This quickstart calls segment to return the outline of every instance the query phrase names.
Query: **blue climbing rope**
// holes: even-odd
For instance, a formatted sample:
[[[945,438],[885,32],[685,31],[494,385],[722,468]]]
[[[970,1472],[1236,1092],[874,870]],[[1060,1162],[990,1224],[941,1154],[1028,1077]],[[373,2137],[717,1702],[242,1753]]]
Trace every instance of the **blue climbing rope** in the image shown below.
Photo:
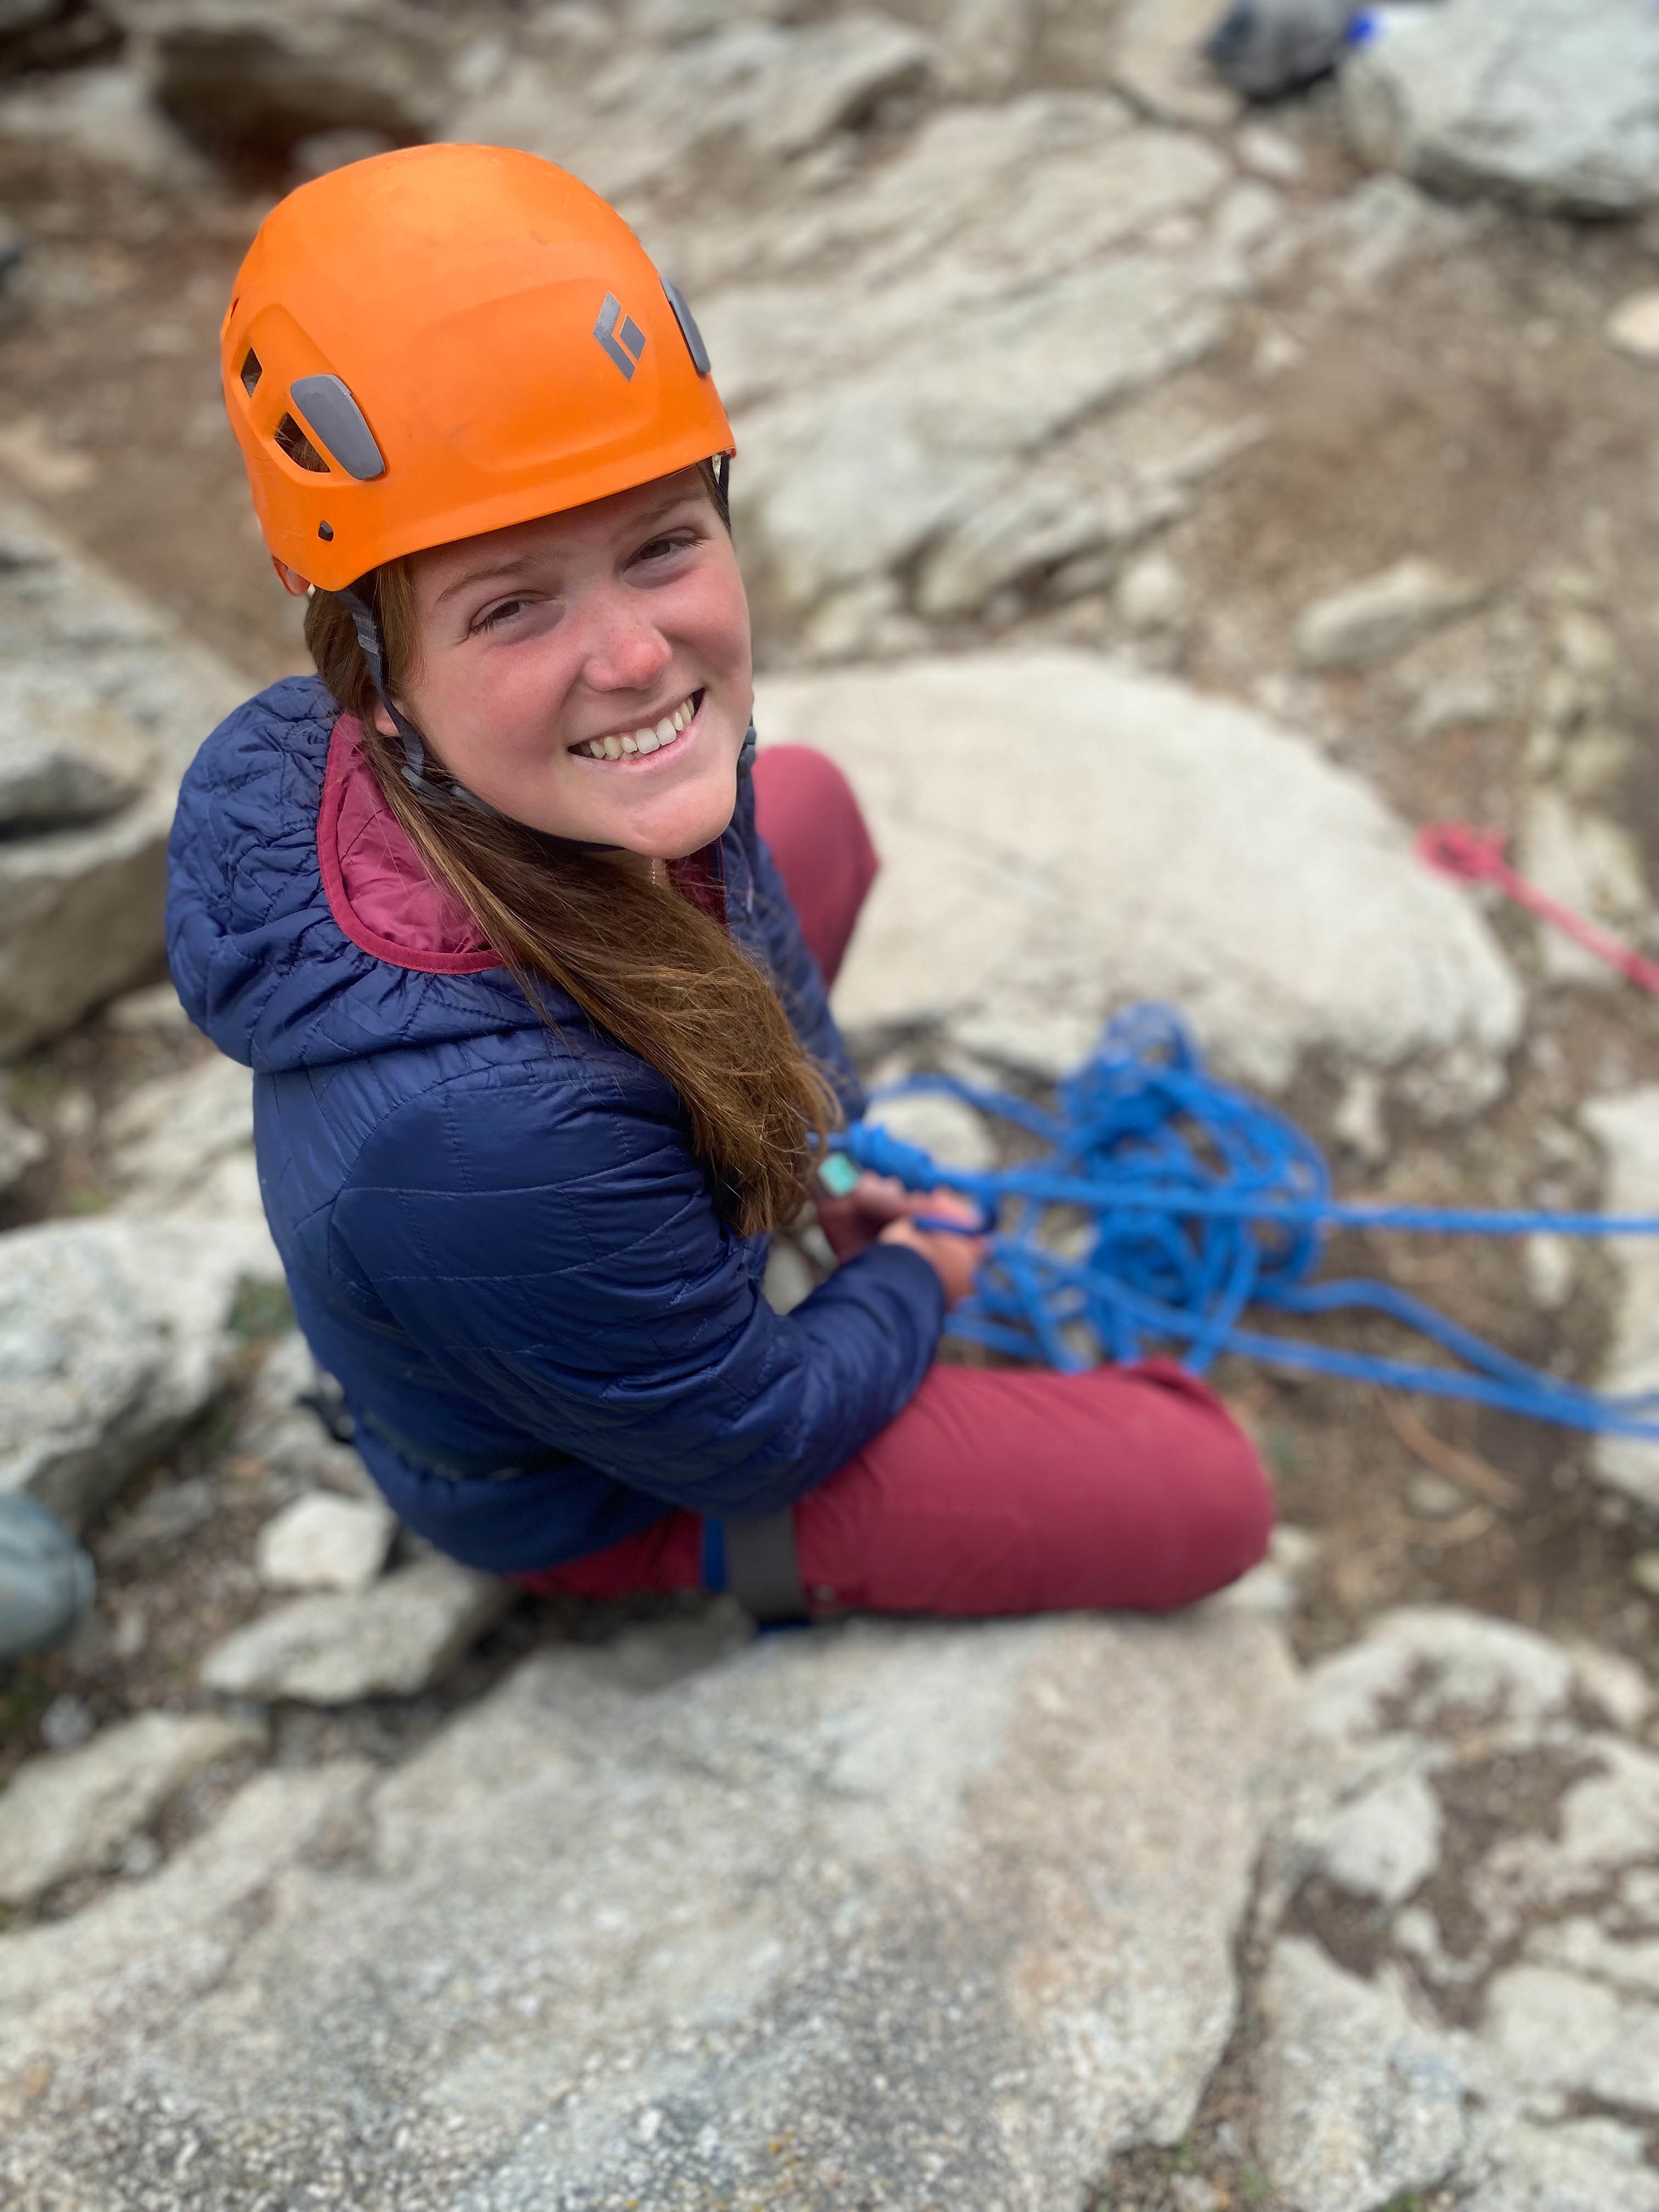
[[[951,1311],[949,1332],[1006,1354],[1070,1371],[1162,1352],[1201,1373],[1225,1352],[1293,1370],[1478,1402],[1562,1425],[1659,1440],[1659,1393],[1614,1399],[1580,1388],[1513,1358],[1408,1293],[1377,1280],[1310,1280],[1329,1232],[1339,1228],[1517,1236],[1544,1230],[1583,1236],[1659,1235],[1659,1218],[1341,1203],[1333,1197],[1328,1167],[1314,1141],[1285,1115],[1214,1078],[1184,1024],[1169,1008],[1140,1005],[1113,1018],[1091,1056],[1058,1086],[1057,1111],[948,1076],[915,1076],[876,1095],[944,1092],[1018,1128],[1048,1149],[1031,1161],[988,1171],[945,1167],[869,1121],[855,1124],[830,1140],[860,1168],[896,1177],[913,1190],[951,1188],[976,1203],[991,1248],[973,1295]],[[1250,1310],[1304,1319],[1360,1310],[1405,1325],[1450,1356],[1447,1364],[1389,1358],[1247,1327]]]

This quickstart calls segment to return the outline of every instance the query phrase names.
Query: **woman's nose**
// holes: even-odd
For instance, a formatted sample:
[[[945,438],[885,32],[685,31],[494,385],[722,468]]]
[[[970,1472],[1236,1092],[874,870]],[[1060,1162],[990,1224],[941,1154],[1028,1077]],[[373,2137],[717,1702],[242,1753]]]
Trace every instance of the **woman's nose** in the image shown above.
[[[672,647],[633,592],[615,589],[594,595],[580,606],[582,678],[593,690],[604,691],[647,690],[654,684],[672,659]]]

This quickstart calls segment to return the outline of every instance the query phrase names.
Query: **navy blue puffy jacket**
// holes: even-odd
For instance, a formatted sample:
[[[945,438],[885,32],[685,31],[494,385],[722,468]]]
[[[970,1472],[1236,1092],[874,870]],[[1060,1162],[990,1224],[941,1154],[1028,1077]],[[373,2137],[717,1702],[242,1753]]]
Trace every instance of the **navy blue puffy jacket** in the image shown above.
[[[820,1484],[901,1410],[927,1369],[943,1316],[938,1279],[914,1251],[879,1245],[842,1268],[786,1318],[759,1296],[766,1241],[740,1239],[718,1217],[677,1095],[656,1072],[556,998],[550,1031],[504,971],[435,975],[374,956],[336,922],[320,878],[317,827],[334,710],[320,683],[295,678],[252,699],[212,733],[185,780],[172,840],[167,944],[183,1005],[222,1051],[254,1069],[256,1144],[263,1196],[306,1339],[352,1405],[368,1467],[403,1521],[459,1559],[495,1571],[544,1568],[604,1547],[678,1506],[716,1516],[767,1513]],[[818,975],[755,821],[748,778],[719,850],[733,934],[769,967],[804,1043],[832,1071],[852,1112],[860,1097]]]

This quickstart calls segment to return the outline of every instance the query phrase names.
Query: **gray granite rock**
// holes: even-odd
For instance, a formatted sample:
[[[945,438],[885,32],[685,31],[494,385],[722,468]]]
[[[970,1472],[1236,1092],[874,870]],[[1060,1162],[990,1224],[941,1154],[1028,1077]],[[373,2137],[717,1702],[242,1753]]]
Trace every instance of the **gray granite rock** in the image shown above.
[[[1401,1990],[1387,1979],[1366,1984],[1335,1966],[1318,1946],[1289,1936],[1276,1945],[1259,1994],[1267,2031],[1259,2064],[1265,2087],[1258,2123],[1258,2145],[1274,2186],[1298,2212],[1370,2212],[1444,2181],[1458,2163],[1466,2142],[1463,2079],[1448,2044],[1415,2022]]]
[[[1422,1772],[1409,1771],[1385,1778],[1344,1803],[1323,1837],[1316,1862],[1327,1877],[1348,1893],[1396,1907],[1413,1893],[1438,1863],[1443,1823],[1438,1802]]]
[[[349,1498],[318,1490],[295,1499],[261,1531],[255,1568],[263,1584],[275,1589],[356,1592],[367,1589],[380,1574],[396,1528],[395,1517],[378,1499]]]
[[[1440,190],[1492,190],[1552,208],[1602,216],[1632,212],[1659,200],[1659,44],[1646,0],[1439,0],[1439,5],[1387,5],[1371,10],[1374,33],[1342,70],[1344,104],[1350,131],[1363,155]]]
[[[1481,587],[1428,560],[1410,558],[1319,599],[1306,610],[1297,629],[1297,649],[1302,665],[1313,669],[1353,669],[1388,659],[1449,621],[1469,611],[1481,599]]]
[[[924,89],[935,72],[934,48],[915,28],[872,9],[854,9],[827,21],[797,24],[717,17],[681,40],[637,45],[611,40],[592,58],[602,65],[582,72],[568,52],[544,64],[527,60],[463,103],[447,118],[443,136],[476,143],[513,145],[555,159],[608,198],[625,198],[684,173],[708,149],[739,153],[763,165],[799,157],[838,130],[864,120],[885,99]]]
[[[1504,2134],[1494,2166],[1460,2203],[1460,2212],[1659,2212],[1659,2173],[1649,2160],[1646,2139],[1640,2129],[1613,2118],[1590,2118],[1544,2126],[1517,2123]]]
[[[148,1824],[167,1800],[209,1765],[264,1741],[264,1728],[250,1719],[210,1714],[176,1715],[151,1711],[104,1729],[81,1748],[27,1759],[0,1794],[0,1905],[23,1905],[70,1875],[106,1869],[127,1839]]]
[[[91,822],[117,811],[140,796],[152,766],[148,747],[130,724],[113,708],[88,702],[81,684],[65,672],[27,666],[0,672],[0,831],[8,836]]]
[[[268,1233],[253,1150],[252,1076],[250,1069],[214,1053],[184,1070],[139,1085],[124,1097],[106,1118],[101,1132],[119,1191],[118,1207],[124,1212],[198,1218],[220,1224],[233,1224],[263,1255],[257,1272],[275,1282],[282,1278],[282,1264]]]
[[[229,1223],[144,1218],[53,1221],[0,1237],[0,1490],[26,1492],[76,1529],[148,1459],[175,1437],[219,1388],[231,1342],[227,1331],[241,1283],[269,1268],[269,1233]]]
[[[508,1608],[515,1594],[511,1584],[434,1557],[408,1566],[364,1589],[301,1597],[279,1607],[230,1636],[208,1656],[200,1677],[205,1688],[234,1697],[335,1705],[375,1696],[413,1696],[442,1678],[465,1651]]]
[[[1254,712],[1084,653],[1054,651],[924,661],[760,681],[757,717],[763,738],[819,744],[853,776],[885,860],[836,988],[838,1012],[853,1027],[943,1020],[971,1050],[1052,1076],[1091,1046],[1106,1011],[1128,999],[1159,998],[1182,1007],[1224,1070],[1257,1084],[1283,1084],[1304,1051],[1322,1047],[1376,1067],[1412,1061],[1444,1073],[1449,1102],[1469,1105],[1495,1095],[1522,1017],[1518,982],[1469,899],[1418,862],[1405,830],[1361,781]]]
[[[88,757],[108,742],[124,759],[152,761],[139,796],[95,823],[9,838],[0,845],[0,1055],[13,1054],[70,1025],[88,1008],[150,972],[161,953],[164,855],[179,775],[204,735],[247,690],[234,675],[67,544],[40,517],[10,500],[0,504],[0,659],[9,687],[52,700],[56,728],[82,731]]]
[[[4,1107],[0,1106],[0,1190],[8,1189],[45,1157],[48,1150],[47,1139],[36,1129]]]
[[[1646,1086],[1627,1093],[1591,1100],[1580,1117],[1603,1152],[1607,1164],[1602,1205],[1610,1212],[1659,1216],[1659,1086]],[[1607,1248],[1620,1283],[1611,1347],[1601,1387],[1613,1394],[1639,1394],[1659,1389],[1659,1238],[1633,1237],[1610,1240]],[[1650,1507],[1659,1506],[1659,1443],[1604,1434],[1593,1445],[1593,1466],[1601,1480]]]
[[[1650,1934],[1659,1904],[1652,1841],[1659,1828],[1659,1756],[1630,1735],[1646,1718],[1648,1686],[1606,1653],[1570,1650],[1510,1625],[1449,1609],[1419,1607],[1385,1615],[1355,1646],[1319,1662],[1308,1677],[1292,1804],[1266,1852],[1262,1896],[1268,1928],[1279,1930],[1257,1999],[1266,2033],[1251,2064],[1260,2094],[1258,2148],[1276,2190],[1297,2212],[1379,2208],[1438,2188],[1485,2212],[1650,2211],[1659,2193],[1644,2148],[1659,2106],[1659,1945]]]
[[[310,134],[339,129],[373,130],[400,143],[430,134],[440,110],[443,43],[427,12],[390,0],[289,0],[277,10],[246,0],[103,0],[112,16],[140,40],[155,99],[194,139],[225,154],[280,155]]]
[[[88,2197],[165,2189],[188,2142],[191,2203],[230,2203],[309,2187],[325,2203],[426,2212],[641,2203],[667,2211],[717,2203],[1035,2206],[1077,2202],[1121,2144],[1179,2139],[1235,2018],[1231,1952],[1291,1690],[1282,1647],[1261,1625],[1211,1612],[1164,1623],[1073,1618],[952,1629],[871,1626],[758,1642],[701,1669],[668,1628],[605,1651],[546,1650],[368,1793],[353,1772],[274,1773],[251,1784],[212,1832],[143,1887],[0,1948],[0,2094],[7,2177],[23,2201],[45,2181]],[[55,2056],[50,2094],[28,2104],[9,2086],[40,2051]]]

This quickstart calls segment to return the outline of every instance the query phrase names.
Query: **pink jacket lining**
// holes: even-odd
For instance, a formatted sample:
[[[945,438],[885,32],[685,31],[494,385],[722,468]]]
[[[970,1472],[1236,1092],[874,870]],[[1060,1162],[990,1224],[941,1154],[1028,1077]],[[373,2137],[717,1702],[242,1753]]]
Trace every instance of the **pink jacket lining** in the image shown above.
[[[471,915],[447,890],[432,880],[385,799],[372,769],[361,750],[363,731],[355,717],[342,714],[331,733],[318,827],[318,850],[322,880],[331,914],[347,939],[377,958],[404,968],[433,974],[478,974],[503,963],[481,937]]]

